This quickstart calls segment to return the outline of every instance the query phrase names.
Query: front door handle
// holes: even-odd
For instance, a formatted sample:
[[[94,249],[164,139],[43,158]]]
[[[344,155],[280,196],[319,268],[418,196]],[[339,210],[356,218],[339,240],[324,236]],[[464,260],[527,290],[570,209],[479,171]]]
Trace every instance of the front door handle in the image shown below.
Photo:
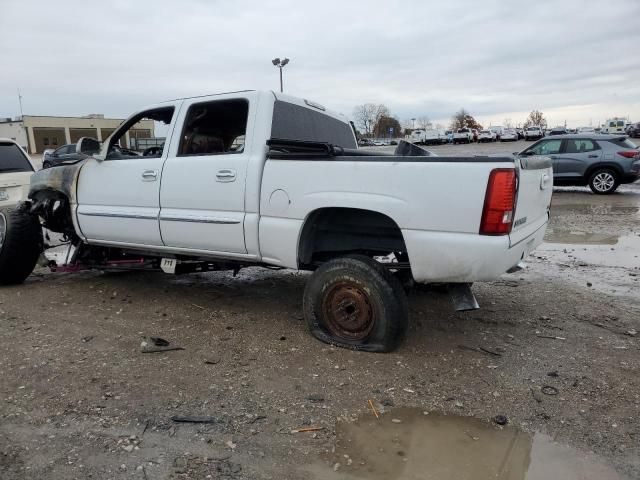
[[[231,169],[222,169],[218,171],[216,175],[217,181],[222,182],[231,182],[235,180],[236,178],[236,171]]]
[[[147,170],[143,171],[142,176],[143,181],[154,181],[156,180],[158,175],[158,171],[156,170]]]
[[[600,155],[593,154],[591,155],[589,155],[588,158],[598,158],[599,156]]]

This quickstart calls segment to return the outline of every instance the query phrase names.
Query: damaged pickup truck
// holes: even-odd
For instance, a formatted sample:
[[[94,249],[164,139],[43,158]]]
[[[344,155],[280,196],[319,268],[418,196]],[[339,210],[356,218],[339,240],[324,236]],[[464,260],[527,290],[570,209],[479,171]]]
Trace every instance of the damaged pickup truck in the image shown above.
[[[323,341],[349,348],[387,352],[398,346],[407,328],[408,311],[405,287],[413,283],[446,283],[468,306],[477,307],[468,285],[476,281],[491,281],[516,267],[543,240],[552,192],[552,165],[546,157],[437,157],[403,141],[393,155],[358,150],[354,130],[347,120],[314,102],[271,92],[244,91],[217,95],[181,99],[154,105],[133,115],[101,145],[90,139],[80,139],[77,150],[88,155],[81,161],[37,172],[32,178],[28,201],[19,212],[62,236],[69,248],[51,267],[60,271],[87,269],[150,269],[175,274],[257,266],[311,270],[304,293],[304,316],[313,335]],[[167,132],[165,144],[135,156],[118,147],[144,118],[163,123]],[[27,271],[35,267],[33,257],[25,257]],[[24,245],[34,245],[40,240],[25,238]]]

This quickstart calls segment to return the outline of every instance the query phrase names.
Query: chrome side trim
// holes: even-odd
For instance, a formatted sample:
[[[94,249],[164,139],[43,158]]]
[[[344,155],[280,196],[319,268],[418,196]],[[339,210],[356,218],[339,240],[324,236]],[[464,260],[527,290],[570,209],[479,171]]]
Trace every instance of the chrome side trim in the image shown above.
[[[237,224],[241,223],[240,220],[237,220],[229,218],[220,218],[200,216],[175,216],[161,215],[160,218],[161,221],[184,222],[196,223],[219,224]]]
[[[79,210],[78,215],[91,216],[103,217],[120,218],[145,219],[156,220],[158,219],[157,215],[149,214],[117,213],[103,212],[80,212]]]

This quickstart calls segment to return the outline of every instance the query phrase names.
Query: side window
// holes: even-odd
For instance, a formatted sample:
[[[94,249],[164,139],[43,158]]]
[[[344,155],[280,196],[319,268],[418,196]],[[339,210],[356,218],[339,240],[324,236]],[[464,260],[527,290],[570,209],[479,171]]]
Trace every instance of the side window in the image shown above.
[[[54,154],[59,155],[64,155],[68,153],[68,147],[66,146],[62,146],[64,147],[61,147],[56,150],[55,150]]]
[[[534,146],[529,150],[538,155],[542,155],[559,154],[562,141],[560,138],[556,140],[545,140]]]
[[[177,156],[215,155],[220,154],[231,154],[242,153],[244,149],[249,105],[247,100],[241,99],[234,99],[205,102],[191,105],[186,115]]]
[[[598,145],[592,141],[587,139],[568,139],[566,146],[566,153],[580,153],[593,151],[599,149]]]
[[[114,160],[136,158],[140,156],[160,158],[164,152],[166,133],[174,115],[174,106],[162,107],[142,112],[129,119],[122,125],[115,132],[110,138],[107,159]]]

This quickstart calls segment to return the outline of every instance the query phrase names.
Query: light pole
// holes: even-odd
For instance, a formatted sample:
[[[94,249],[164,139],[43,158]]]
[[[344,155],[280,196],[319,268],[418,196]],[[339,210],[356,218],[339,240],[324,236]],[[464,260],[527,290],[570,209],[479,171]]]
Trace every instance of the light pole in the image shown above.
[[[284,66],[288,64],[290,60],[287,58],[282,59],[282,61],[280,58],[276,58],[272,60],[272,64],[277,67],[279,68],[280,82],[280,91],[283,92],[283,75],[282,70]]]

